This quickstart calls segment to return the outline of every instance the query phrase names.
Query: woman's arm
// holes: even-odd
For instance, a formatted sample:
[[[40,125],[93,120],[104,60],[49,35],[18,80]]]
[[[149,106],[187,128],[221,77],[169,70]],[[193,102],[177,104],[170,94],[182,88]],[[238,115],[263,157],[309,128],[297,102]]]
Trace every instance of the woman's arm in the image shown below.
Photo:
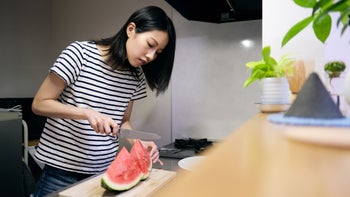
[[[110,134],[111,132],[116,135],[119,127],[113,119],[109,117],[94,110],[86,108],[81,108],[67,105],[60,103],[57,99],[62,92],[66,85],[64,81],[58,76],[54,73],[50,72],[43,82],[41,86],[35,96],[32,105],[32,109],[34,113],[40,115],[48,117],[60,118],[73,119],[81,119],[88,120],[93,129],[98,133]]]
[[[45,79],[35,96],[32,104],[32,108],[33,112],[39,115],[50,117],[60,118],[79,119],[86,119],[87,115],[85,109],[79,109],[75,107],[71,106],[65,105],[57,101],[57,99],[65,87],[66,85],[64,81],[54,73],[50,73]]]
[[[121,124],[121,128],[130,129],[132,129],[132,126],[130,121],[131,117],[132,110],[133,106],[133,101],[130,101],[126,110],[124,114],[123,120],[122,120]]]

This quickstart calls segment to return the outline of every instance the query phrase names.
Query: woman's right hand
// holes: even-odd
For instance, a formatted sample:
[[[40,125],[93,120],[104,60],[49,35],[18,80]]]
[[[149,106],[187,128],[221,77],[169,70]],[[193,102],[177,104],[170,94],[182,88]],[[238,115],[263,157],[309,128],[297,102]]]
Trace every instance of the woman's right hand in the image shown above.
[[[96,133],[106,134],[107,135],[111,134],[114,136],[116,136],[119,129],[119,127],[117,123],[110,117],[94,110],[90,109],[86,109],[86,113],[87,119],[92,127]]]

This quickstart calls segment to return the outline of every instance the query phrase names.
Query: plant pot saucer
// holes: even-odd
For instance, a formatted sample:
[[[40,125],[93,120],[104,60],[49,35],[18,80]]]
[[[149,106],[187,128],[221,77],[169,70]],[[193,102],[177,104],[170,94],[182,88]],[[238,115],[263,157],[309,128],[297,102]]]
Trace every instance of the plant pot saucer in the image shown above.
[[[258,109],[263,113],[275,113],[284,112],[288,110],[291,105],[292,104],[286,103],[275,103],[277,104],[269,103],[255,103],[258,105]]]

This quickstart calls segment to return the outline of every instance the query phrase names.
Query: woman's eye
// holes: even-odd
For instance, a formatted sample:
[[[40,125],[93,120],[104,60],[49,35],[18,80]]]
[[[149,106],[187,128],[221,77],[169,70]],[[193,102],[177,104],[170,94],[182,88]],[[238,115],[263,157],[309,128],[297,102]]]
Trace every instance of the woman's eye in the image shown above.
[[[153,48],[153,44],[152,46],[149,42],[148,45],[150,48]]]

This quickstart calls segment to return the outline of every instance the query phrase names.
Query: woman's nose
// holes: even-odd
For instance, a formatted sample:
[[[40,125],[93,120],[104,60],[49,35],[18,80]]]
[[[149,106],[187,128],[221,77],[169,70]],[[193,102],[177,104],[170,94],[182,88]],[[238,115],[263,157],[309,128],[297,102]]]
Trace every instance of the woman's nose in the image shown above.
[[[149,62],[155,59],[156,57],[156,50],[153,50],[149,51],[146,55],[146,57],[148,61]]]

